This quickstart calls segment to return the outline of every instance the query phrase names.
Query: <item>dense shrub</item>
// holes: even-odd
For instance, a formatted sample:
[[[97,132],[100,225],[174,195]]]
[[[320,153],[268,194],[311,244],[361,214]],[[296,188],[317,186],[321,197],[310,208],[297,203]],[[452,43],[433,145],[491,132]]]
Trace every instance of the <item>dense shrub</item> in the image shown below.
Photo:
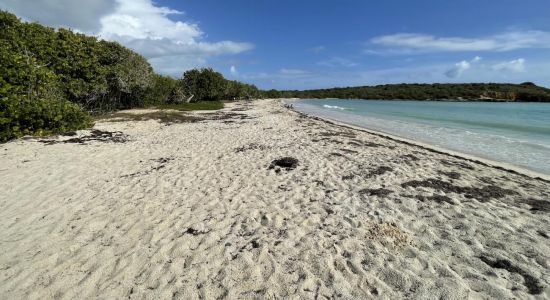
[[[101,50],[99,63],[104,66],[108,91],[103,97],[99,107],[103,110],[111,110],[143,106],[146,101],[145,97],[147,92],[154,87],[155,79],[152,68],[145,58],[115,42],[110,42],[102,41],[98,44]]]
[[[0,142],[4,142],[8,140],[26,135],[42,135],[76,130],[85,128],[91,126],[91,118],[76,105],[65,100],[29,100],[24,97],[4,97],[0,99]]]
[[[144,100],[145,105],[157,105],[165,103],[171,102],[171,98],[173,93],[178,93],[175,91],[177,81],[171,77],[154,74],[153,77],[153,84],[145,91]],[[172,101],[175,102],[181,102],[179,101]],[[183,98],[183,92],[181,96]]]
[[[177,89],[172,96],[175,102],[187,99],[192,96],[192,101],[209,101],[230,100],[251,99],[260,97],[260,92],[255,86],[235,81],[231,81],[224,78],[222,74],[215,71],[210,68],[194,69],[185,72],[177,84]]]
[[[115,42],[103,41],[93,37],[63,29],[56,30],[39,24],[21,22],[15,15],[0,10],[0,142],[27,134],[46,134],[82,128],[90,124],[90,118],[87,113],[95,113],[126,108],[150,106],[161,106],[167,103],[176,103],[183,102],[191,98],[195,101],[207,100],[212,101],[258,97],[259,92],[256,87],[235,81],[228,81],[221,74],[210,69],[190,70],[179,80],[155,74],[152,68],[145,58],[129,49]],[[207,107],[220,107],[218,103]]]
[[[38,60],[35,54],[25,48],[14,50],[18,44],[2,39],[0,46],[0,142],[26,135],[41,135],[85,128],[91,124],[91,118],[77,105],[64,100],[60,87],[58,76]]]
[[[183,86],[183,90],[194,96],[195,100],[215,101],[221,99],[224,91],[226,82],[223,75],[210,69],[202,69],[200,70],[194,69],[185,72],[181,81],[180,82]]]

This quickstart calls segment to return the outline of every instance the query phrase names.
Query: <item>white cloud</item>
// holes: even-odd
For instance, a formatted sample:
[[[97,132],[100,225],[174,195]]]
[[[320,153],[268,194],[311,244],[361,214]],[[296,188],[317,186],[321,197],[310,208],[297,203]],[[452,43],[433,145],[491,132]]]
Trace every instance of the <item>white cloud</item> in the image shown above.
[[[77,29],[84,32],[91,32],[99,30],[101,26],[100,22],[100,18],[114,9],[115,5],[115,0],[88,0],[84,1],[66,0],[2,0],[0,3],[0,9],[6,10],[17,15],[27,21],[39,23],[54,27],[63,27]]]
[[[176,40],[185,43],[189,43],[200,37],[202,33],[196,24],[192,24],[179,21],[173,21],[167,17],[170,15],[181,14],[181,12],[164,7],[157,7],[149,0],[116,0],[117,5],[114,11],[100,19],[101,27],[99,34],[102,38],[109,39],[115,39],[119,37],[124,37],[132,39],[147,39],[156,40],[167,39]]]
[[[527,61],[523,58],[519,58],[514,60],[502,62],[492,62],[488,64],[478,64],[482,59],[481,57],[477,56],[469,61],[465,61],[465,60],[455,64],[451,69],[445,72],[445,75],[450,78],[457,78],[462,76],[464,72],[469,71],[475,74],[479,74],[483,73],[488,75],[493,73],[493,76],[506,76],[512,73],[521,73],[526,71],[525,62]]]
[[[37,1],[23,0],[7,0],[6,4],[0,4],[3,9],[17,8],[14,12],[22,18],[32,20],[36,17],[38,21],[51,26],[70,26],[77,30],[90,34],[94,34],[104,39],[117,41],[145,56],[157,71],[166,74],[178,76],[185,70],[195,67],[204,66],[208,59],[213,56],[228,54],[237,54],[251,49],[255,46],[250,43],[230,41],[209,42],[204,40],[205,35],[195,23],[171,20],[170,16],[177,15],[183,15],[183,13],[166,7],[156,6],[152,0],[89,0],[85,1],[63,0],[41,0]],[[69,17],[74,14],[75,18]]]
[[[237,54],[252,49],[254,46],[248,43],[238,43],[230,41],[225,41],[212,43],[206,42],[194,42],[184,43],[177,40],[173,40],[165,38],[159,39],[135,39],[127,37],[117,37],[113,39],[118,41],[141,54],[147,58],[152,58],[177,55],[192,57],[198,57],[207,58],[213,56],[225,54]]]
[[[196,24],[171,20],[168,16],[183,13],[166,7],[159,7],[149,0],[117,0],[117,6],[113,12],[101,18],[101,29],[98,36],[106,39],[118,41],[131,48],[150,59],[151,63],[161,72],[176,75],[187,69],[194,67],[202,66],[209,57],[226,54],[236,54],[252,49],[254,45],[250,43],[243,43],[231,41],[211,42],[203,41],[204,34]],[[168,68],[164,67],[163,57],[171,57],[173,63]],[[180,67],[179,73],[174,74],[174,67]]]
[[[235,66],[233,64],[230,68],[230,71],[231,75],[236,76],[238,76],[238,72]]]
[[[198,67],[204,67],[207,65],[207,61],[204,57],[200,56],[172,55],[174,56],[165,56],[152,58],[148,59],[149,62],[156,71],[172,76],[176,77],[180,77],[187,70]]]
[[[370,40],[370,44],[389,48],[397,52],[402,51],[407,52],[442,52],[475,51],[509,51],[518,49],[535,48],[550,48],[550,32],[532,30],[530,31],[515,31],[486,37],[476,38],[452,37],[437,37],[432,35],[413,33],[401,33],[376,37]],[[380,52],[375,50],[367,49],[366,52]]]
[[[345,68],[354,67],[358,65],[358,64],[348,59],[340,57],[334,57],[327,60],[316,63],[321,66],[334,67],[347,67]]]
[[[469,69],[470,69],[471,65],[469,62],[465,61],[461,61],[461,62],[455,64],[455,67],[445,73],[448,77],[453,78],[459,77],[465,71]]]
[[[461,76],[464,72],[472,67],[472,65],[477,63],[481,61],[482,59],[481,57],[477,56],[470,61],[466,61],[464,60],[458,63],[456,63],[454,67],[446,72],[445,73],[446,76],[450,78],[456,78]]]
[[[525,72],[525,62],[526,60],[522,58],[506,62],[498,63],[492,66],[493,70],[500,71],[508,71],[522,73],[520,72]]]

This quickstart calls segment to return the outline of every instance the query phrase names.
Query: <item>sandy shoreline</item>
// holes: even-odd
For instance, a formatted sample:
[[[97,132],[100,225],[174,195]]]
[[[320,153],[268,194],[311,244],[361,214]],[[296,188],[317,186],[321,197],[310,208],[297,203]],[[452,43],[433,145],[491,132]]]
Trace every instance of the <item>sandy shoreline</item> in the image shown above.
[[[446,154],[450,156],[463,159],[475,163],[480,164],[518,174],[521,174],[531,178],[550,182],[550,175],[542,173],[505,163],[473,155],[455,151],[448,149],[410,139],[371,129],[357,126],[336,120],[313,116],[309,116],[325,120],[329,123],[342,126],[356,130],[364,131],[376,135],[400,142],[429,150],[441,154]]]
[[[23,140],[0,145],[0,248],[0,298],[134,298],[138,299],[291,298],[431,298],[452,299],[475,298],[550,298],[550,208],[548,182],[392,140],[368,132],[334,125],[284,109],[279,101],[269,100],[250,103],[234,103],[219,113],[206,112],[187,114],[172,124],[148,120],[109,119],[96,123],[96,132],[82,131],[77,136]],[[299,163],[294,169],[269,168],[273,160],[284,157],[295,157]]]
[[[538,172],[503,162],[493,160],[444,148],[434,145],[414,140],[369,128],[361,127],[350,123],[342,122],[338,120],[311,115],[306,113],[298,112],[310,117],[321,119],[333,124],[367,132],[394,140],[403,142],[407,144],[413,145],[434,151],[440,153],[449,155],[467,160],[475,163],[479,163],[516,173],[522,174],[534,178],[550,181],[550,175]],[[301,99],[283,99],[283,103],[290,103]]]

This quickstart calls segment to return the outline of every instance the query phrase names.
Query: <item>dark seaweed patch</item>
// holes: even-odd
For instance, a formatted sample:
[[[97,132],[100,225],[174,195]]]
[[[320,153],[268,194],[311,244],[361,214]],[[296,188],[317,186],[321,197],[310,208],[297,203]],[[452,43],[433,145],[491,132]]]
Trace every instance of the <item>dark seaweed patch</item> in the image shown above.
[[[115,132],[111,132],[94,129],[91,130],[89,135],[82,136],[80,137],[63,140],[40,139],[39,142],[49,145],[57,144],[62,143],[66,143],[85,144],[92,141],[105,142],[120,143],[124,143],[128,141],[128,136],[119,131]],[[69,136],[73,136],[72,134]]]
[[[428,201],[432,201],[437,203],[441,203],[445,202],[446,203],[452,204],[454,205],[451,198],[447,196],[441,195],[437,195],[427,196],[417,195],[416,198],[421,201],[423,202]]]
[[[375,143],[373,142],[361,141],[354,139],[354,140],[347,143],[350,145],[360,147],[374,147],[372,148],[381,147],[385,147],[381,144]]]
[[[259,248],[260,246],[260,244],[258,240],[252,240],[251,243],[252,248]]]
[[[472,188],[474,187],[469,188],[469,193],[466,194],[467,197],[473,195],[478,199],[487,201],[491,198],[498,199],[502,198],[508,195],[516,195],[517,192],[508,189],[504,189],[494,185],[489,185],[482,188]]]
[[[194,123],[203,120],[203,118],[191,115],[177,111],[169,111],[161,110],[157,111],[139,114],[140,113],[125,113],[121,112],[112,114],[101,120],[107,122],[113,122],[136,121],[142,121],[155,120],[166,125],[176,124],[183,123]]]
[[[356,151],[349,149],[341,148],[340,150],[347,153],[356,154],[359,152],[357,151]]]
[[[185,232],[186,234],[197,235],[199,234],[199,231],[195,229],[191,228],[188,228]]]
[[[273,160],[268,168],[269,169],[283,169],[287,171],[295,169],[299,164],[299,162],[296,158],[290,157],[284,157],[279,159]]]
[[[250,109],[247,107],[239,107],[231,109],[231,111],[240,111],[238,112],[243,111],[247,111]]]
[[[202,114],[201,116],[207,117],[208,120],[235,120],[254,119],[246,114],[227,112],[217,112],[215,113],[210,113]]]
[[[463,169],[474,170],[474,167],[464,162],[457,161],[443,160],[445,159],[441,160],[441,163],[447,166],[455,166],[459,167]]]
[[[208,233],[210,231],[204,230],[200,230],[190,227],[183,232],[183,234],[189,234],[195,236]]]
[[[402,155],[401,158],[406,160],[409,161],[418,161],[419,159],[418,157],[412,154],[405,154],[407,155]]]
[[[350,180],[352,179],[357,175],[351,174],[347,175],[342,176],[342,180]]]
[[[535,199],[531,198],[523,201],[522,202],[527,204],[531,206],[531,211],[536,211],[549,212],[550,210],[550,201]]]
[[[393,168],[385,166],[381,166],[377,168],[364,175],[365,178],[370,178],[375,176],[379,176],[391,171],[393,171]]]
[[[438,173],[446,176],[452,179],[460,179],[461,175],[460,173],[452,171],[448,172],[442,171],[438,171]]]
[[[318,133],[318,135],[326,137],[338,137],[355,138],[356,136],[356,134],[351,132],[320,132],[322,133]]]
[[[323,186],[324,188],[325,184],[324,181],[320,180],[313,180],[314,183],[319,186]]]
[[[383,145],[381,144],[376,143],[372,142],[363,142],[363,146],[368,147],[383,147]]]
[[[236,148],[235,151],[237,153],[244,152],[252,150],[263,150],[267,149],[267,147],[263,145],[259,145],[255,143],[251,143],[251,144],[244,146]]]
[[[334,214],[335,212],[332,208],[328,207],[326,207],[324,208],[326,213],[329,214]]]
[[[411,187],[415,188],[420,187],[430,188],[447,193],[451,192],[459,194],[463,194],[467,198],[475,198],[482,202],[486,202],[493,198],[494,199],[499,199],[504,197],[507,195],[514,195],[518,193],[508,189],[504,189],[494,185],[489,185],[482,188],[472,187],[468,187],[456,186],[451,183],[437,179],[427,179],[422,181],[415,180],[411,181],[401,184],[402,188]]]
[[[122,174],[121,178],[126,178],[140,176],[148,175],[154,171],[157,171],[161,169],[165,168],[167,163],[173,160],[173,158],[160,158],[156,159],[151,159],[151,161],[157,162],[157,166],[153,166],[149,169],[144,171],[139,171],[134,173],[123,175]]]
[[[485,256],[480,256],[479,259],[489,266],[493,268],[499,269],[503,269],[511,273],[516,273],[522,276],[524,280],[524,285],[527,287],[529,294],[536,295],[543,293],[543,287],[538,280],[529,274],[524,270],[518,267],[513,265],[510,261],[503,259],[492,260]]]
[[[381,188],[377,188],[379,189],[363,189],[359,191],[359,194],[363,195],[372,196],[376,196],[380,197],[389,195],[390,194],[394,192],[392,191],[387,189]]]
[[[489,177],[481,177],[478,179],[482,182],[489,184],[495,184],[495,181]]]
[[[174,159],[170,158],[159,158],[157,159],[152,159],[150,160],[158,163],[163,164],[164,164]]]

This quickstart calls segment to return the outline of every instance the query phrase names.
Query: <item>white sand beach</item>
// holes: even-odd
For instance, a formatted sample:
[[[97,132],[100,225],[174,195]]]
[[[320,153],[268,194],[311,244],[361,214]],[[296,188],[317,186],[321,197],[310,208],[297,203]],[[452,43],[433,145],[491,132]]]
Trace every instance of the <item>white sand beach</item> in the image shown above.
[[[550,182],[389,139],[378,135],[333,124],[286,109],[280,100],[229,103],[223,111],[183,113],[174,123],[146,120],[156,111],[146,110],[127,111],[97,122],[93,130],[80,131],[74,136],[22,139],[0,145],[0,299],[88,299],[324,299],[549,299],[550,295]],[[285,169],[271,165],[274,160],[286,157],[296,158],[298,164]]]

